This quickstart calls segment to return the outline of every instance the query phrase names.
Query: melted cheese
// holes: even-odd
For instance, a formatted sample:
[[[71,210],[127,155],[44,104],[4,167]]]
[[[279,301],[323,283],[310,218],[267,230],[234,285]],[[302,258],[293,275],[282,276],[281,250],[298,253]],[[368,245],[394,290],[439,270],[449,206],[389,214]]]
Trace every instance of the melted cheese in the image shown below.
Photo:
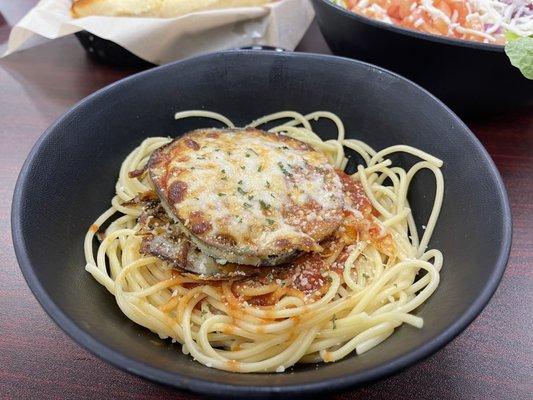
[[[318,242],[339,226],[343,204],[342,186],[337,175],[325,156],[301,142],[282,135],[267,133],[253,129],[243,130],[207,130],[195,131],[173,142],[151,161],[151,175],[160,195],[165,198],[168,207],[190,232],[210,245],[229,248],[234,253],[252,254],[262,257],[276,255],[293,250],[316,251],[320,249]],[[180,196],[172,196],[172,185],[180,188]]]

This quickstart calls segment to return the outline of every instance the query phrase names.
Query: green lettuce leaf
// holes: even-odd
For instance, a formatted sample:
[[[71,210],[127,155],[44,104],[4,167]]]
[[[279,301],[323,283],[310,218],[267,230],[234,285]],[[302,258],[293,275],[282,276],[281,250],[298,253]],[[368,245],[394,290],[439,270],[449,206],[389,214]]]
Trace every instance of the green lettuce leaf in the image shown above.
[[[513,40],[521,38],[521,36],[520,36],[515,33],[511,31],[506,30],[504,33],[504,35],[507,41],[509,42]]]
[[[512,65],[518,68],[526,78],[533,80],[533,37],[521,37],[511,32],[506,32],[505,35],[508,41],[505,47],[505,52],[509,58]]]

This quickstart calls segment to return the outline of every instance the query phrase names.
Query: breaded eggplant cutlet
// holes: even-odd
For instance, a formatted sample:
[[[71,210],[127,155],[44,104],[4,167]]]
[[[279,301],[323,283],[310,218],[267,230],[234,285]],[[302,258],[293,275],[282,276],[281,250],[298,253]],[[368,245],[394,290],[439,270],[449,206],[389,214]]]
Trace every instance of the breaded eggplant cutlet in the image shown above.
[[[245,129],[203,129],[190,132],[153,152],[147,166],[151,182],[167,215],[176,225],[182,235],[202,253],[222,265],[230,263],[252,266],[272,266],[286,263],[302,252],[316,252],[321,250],[320,242],[332,234],[340,225],[343,213],[344,198],[339,177],[324,155],[303,142],[284,135],[249,128]],[[155,243],[163,243],[162,239],[152,239],[152,248],[158,247]],[[169,244],[173,238],[166,236],[164,243]],[[159,253],[160,258],[169,258]]]

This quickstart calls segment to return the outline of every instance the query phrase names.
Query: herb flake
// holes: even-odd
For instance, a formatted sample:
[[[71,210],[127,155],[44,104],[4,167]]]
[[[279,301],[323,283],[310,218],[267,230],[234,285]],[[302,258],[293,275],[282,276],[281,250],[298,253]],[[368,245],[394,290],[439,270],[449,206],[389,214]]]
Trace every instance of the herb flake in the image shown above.
[[[267,203],[262,200],[259,200],[259,204],[260,204],[262,210],[266,211],[269,210],[271,206]]]
[[[283,164],[282,162],[277,162],[278,166],[284,175],[289,176],[291,176],[291,174],[286,168]]]

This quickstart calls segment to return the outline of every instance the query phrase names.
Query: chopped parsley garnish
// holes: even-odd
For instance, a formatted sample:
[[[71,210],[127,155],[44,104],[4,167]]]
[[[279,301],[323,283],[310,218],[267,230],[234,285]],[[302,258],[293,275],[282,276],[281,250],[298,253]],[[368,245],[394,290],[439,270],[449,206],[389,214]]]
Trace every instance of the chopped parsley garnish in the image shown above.
[[[370,275],[368,273],[364,272],[362,274],[363,277],[368,279],[369,277],[370,279]]]
[[[223,168],[221,171],[222,174],[226,174],[226,172]]]
[[[337,329],[336,328],[336,314],[334,314],[332,318],[333,330]]]
[[[255,197],[253,195],[249,195],[248,198],[248,200],[251,200]]]
[[[239,180],[238,183],[240,185],[242,185],[243,181],[241,180]]]
[[[270,193],[270,194],[272,198],[276,198],[274,194],[272,193]]]
[[[240,167],[242,170],[245,170],[246,167],[243,165]]]
[[[237,190],[238,192],[244,195],[245,195],[249,192],[244,191],[241,187],[238,187]]]
[[[219,192],[218,195],[219,196],[221,197],[227,195],[224,193]]]
[[[262,200],[259,200],[260,205],[262,210],[269,210],[271,206],[267,203]]]
[[[270,188],[270,184],[269,181],[266,181],[266,187],[269,188]]]
[[[262,170],[262,165],[259,165],[257,169],[257,172],[261,172]]]
[[[291,176],[291,174],[285,167],[282,163],[283,162],[278,162],[278,165],[283,174],[287,176]]]
[[[251,208],[252,206],[252,205],[246,202],[244,203],[243,204],[244,208]]]
[[[266,219],[266,221],[267,221],[269,225],[273,225],[275,221],[271,219]]]
[[[289,147],[287,146],[281,146],[280,149],[287,150],[289,150]]]

